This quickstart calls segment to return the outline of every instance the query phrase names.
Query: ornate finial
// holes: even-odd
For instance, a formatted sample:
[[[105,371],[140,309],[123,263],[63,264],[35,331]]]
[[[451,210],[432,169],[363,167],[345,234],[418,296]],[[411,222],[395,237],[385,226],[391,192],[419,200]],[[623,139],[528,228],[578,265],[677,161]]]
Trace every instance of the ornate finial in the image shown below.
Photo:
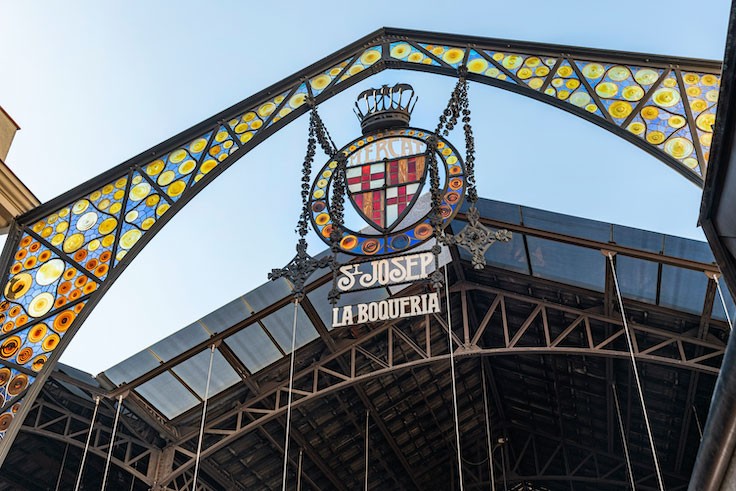
[[[491,245],[497,241],[506,242],[510,241],[512,237],[512,232],[504,229],[498,230],[494,232],[480,223],[480,214],[475,206],[471,206],[467,212],[468,223],[458,234],[445,236],[446,243],[449,245],[456,245],[465,249],[472,254],[472,262],[474,269],[482,269],[486,266],[485,253]]]
[[[368,89],[359,95],[355,104],[355,113],[361,123],[361,128],[364,135],[377,130],[387,128],[408,127],[412,111],[418,99],[411,85],[402,82],[391,87],[384,85],[379,89]]]

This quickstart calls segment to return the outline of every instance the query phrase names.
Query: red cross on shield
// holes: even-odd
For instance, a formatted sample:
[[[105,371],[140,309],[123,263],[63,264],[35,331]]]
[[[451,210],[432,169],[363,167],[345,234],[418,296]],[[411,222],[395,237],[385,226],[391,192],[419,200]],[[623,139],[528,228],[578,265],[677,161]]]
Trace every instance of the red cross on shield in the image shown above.
[[[378,230],[384,232],[389,231],[399,224],[411,207],[418,196],[426,174],[425,158],[422,154],[409,157],[370,163],[348,167],[346,171],[348,195],[356,209],[369,224]]]

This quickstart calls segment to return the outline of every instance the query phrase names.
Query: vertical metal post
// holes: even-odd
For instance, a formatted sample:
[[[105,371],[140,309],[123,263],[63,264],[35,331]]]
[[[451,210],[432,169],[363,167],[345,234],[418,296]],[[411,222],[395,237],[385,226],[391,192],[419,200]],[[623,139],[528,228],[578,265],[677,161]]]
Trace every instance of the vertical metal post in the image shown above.
[[[287,406],[287,412],[285,432],[284,457],[282,480],[282,491],[286,491],[287,481],[288,457],[288,451],[290,436],[290,429],[292,409],[292,397],[295,357],[295,343],[298,311],[299,299],[294,299],[294,311],[292,333],[291,353],[290,358],[289,383],[289,390]]]
[[[462,463],[461,456],[460,434],[459,425],[459,420],[457,398],[457,393],[455,375],[455,371],[454,352],[452,340],[452,327],[451,314],[450,293],[448,281],[448,276],[447,265],[445,265],[444,270],[447,313],[448,335],[448,345],[450,358],[451,372],[451,382],[453,399],[454,417],[457,457],[459,484],[460,491],[464,490]]]

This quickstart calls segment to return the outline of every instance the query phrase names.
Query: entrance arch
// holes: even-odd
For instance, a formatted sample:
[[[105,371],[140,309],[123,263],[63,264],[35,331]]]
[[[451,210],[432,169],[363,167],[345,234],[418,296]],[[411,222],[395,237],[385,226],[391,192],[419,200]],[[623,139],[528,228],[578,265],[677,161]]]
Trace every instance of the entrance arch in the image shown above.
[[[716,62],[387,28],[383,28],[345,47],[335,53],[23,215],[12,225],[0,265],[7,273],[3,275],[0,305],[0,416],[4,429],[0,433],[0,463],[4,458],[28,410],[58,358],[102,296],[146,244],[185,205],[232,164],[277,131],[308,111],[307,98],[313,97],[317,104],[385,69],[408,69],[455,77],[462,65],[469,69],[468,79],[531,97],[577,115],[639,146],[700,187],[705,175],[720,81],[720,63]]]

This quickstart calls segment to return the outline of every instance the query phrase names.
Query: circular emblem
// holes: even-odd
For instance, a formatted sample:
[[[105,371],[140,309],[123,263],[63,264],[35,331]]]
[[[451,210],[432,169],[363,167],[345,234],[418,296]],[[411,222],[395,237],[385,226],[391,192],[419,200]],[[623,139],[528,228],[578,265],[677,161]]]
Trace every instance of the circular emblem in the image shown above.
[[[415,207],[422,192],[429,192],[426,152],[428,139],[433,133],[414,127],[373,132],[355,140],[339,150],[347,159],[345,173],[345,190],[348,200],[365,227],[356,227],[345,223],[339,247],[342,252],[354,255],[384,255],[404,252],[426,242],[433,234],[428,207]],[[438,136],[437,155],[441,195],[440,211],[444,227],[452,220],[462,204],[466,188],[465,167],[456,149],[446,140]],[[333,176],[338,163],[334,160],[325,164],[317,176],[310,193],[309,206],[313,228],[328,245],[332,230],[331,203]]]

